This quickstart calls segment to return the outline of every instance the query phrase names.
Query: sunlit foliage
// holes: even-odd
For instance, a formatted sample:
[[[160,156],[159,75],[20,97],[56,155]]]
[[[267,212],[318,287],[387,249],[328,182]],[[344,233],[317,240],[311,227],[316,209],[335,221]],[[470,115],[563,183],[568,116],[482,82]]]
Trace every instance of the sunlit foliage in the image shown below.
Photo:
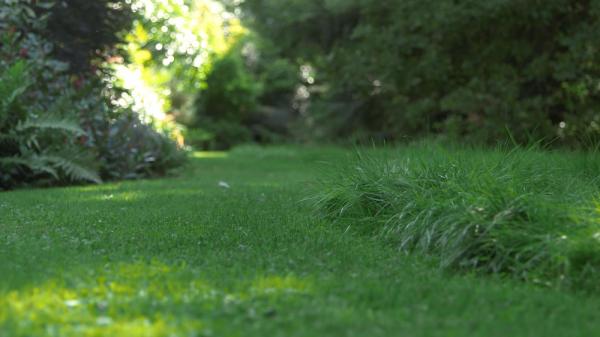
[[[168,112],[186,120],[190,101],[199,90],[203,87],[213,61],[228,50],[246,32],[239,20],[215,0],[164,0],[158,1],[140,0],[132,2],[132,7],[137,15],[133,25],[133,29],[126,37],[128,52],[130,56],[130,63],[117,69],[125,86],[132,89],[132,94],[129,99],[136,109],[147,111],[149,117],[164,121]]]

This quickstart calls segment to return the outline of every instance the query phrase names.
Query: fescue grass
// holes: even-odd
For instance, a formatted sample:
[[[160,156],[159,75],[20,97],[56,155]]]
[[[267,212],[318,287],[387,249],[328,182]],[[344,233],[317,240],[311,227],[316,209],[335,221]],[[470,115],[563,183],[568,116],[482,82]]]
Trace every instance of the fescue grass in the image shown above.
[[[0,194],[0,337],[75,336],[250,336],[485,336],[594,336],[600,328],[600,296],[561,291],[494,276],[444,273],[427,259],[403,254],[394,246],[316,218],[311,205],[301,201],[314,192],[314,181],[323,178],[323,172],[352,158],[352,151],[331,149],[277,148],[244,148],[228,153],[196,153],[183,176],[167,179],[59,189],[23,190]],[[418,148],[399,152],[420,156]],[[591,183],[580,187],[591,193]],[[219,182],[226,182],[231,188],[220,187]],[[576,197],[575,191],[564,200]],[[379,151],[367,151],[377,157]]]
[[[406,252],[413,252],[434,257],[444,269],[473,270],[511,275],[517,278],[541,284],[596,291],[600,289],[600,155],[596,153],[573,153],[541,151],[535,148],[484,150],[432,144],[422,144],[377,154],[359,155],[353,164],[347,165],[323,184],[323,190],[315,199],[318,207],[326,217],[339,220],[393,242]]]

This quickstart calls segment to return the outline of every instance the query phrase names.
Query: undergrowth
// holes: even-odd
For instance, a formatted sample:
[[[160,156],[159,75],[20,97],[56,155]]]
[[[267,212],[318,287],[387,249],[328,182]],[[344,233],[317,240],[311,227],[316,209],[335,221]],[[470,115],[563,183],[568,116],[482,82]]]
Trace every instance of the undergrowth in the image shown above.
[[[434,257],[443,269],[470,271],[508,275],[534,283],[571,289],[600,290],[600,205],[598,198],[600,189],[600,157],[595,153],[548,152],[533,148],[501,149],[489,150],[421,144],[393,151],[370,152],[366,155],[359,154],[354,162],[339,168],[336,173],[323,181],[321,191],[314,199],[320,214],[324,217],[392,242],[405,251]]]

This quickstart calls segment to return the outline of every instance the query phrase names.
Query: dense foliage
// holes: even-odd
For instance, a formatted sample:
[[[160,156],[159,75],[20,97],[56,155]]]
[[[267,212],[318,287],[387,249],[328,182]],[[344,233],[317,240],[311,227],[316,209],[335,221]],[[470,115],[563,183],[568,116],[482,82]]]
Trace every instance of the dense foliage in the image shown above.
[[[366,0],[290,1],[262,0],[232,1],[194,0],[76,1],[62,1],[50,8],[49,29],[38,30],[55,45],[52,55],[70,63],[69,72],[80,74],[97,71],[95,65],[110,59],[118,79],[132,94],[115,98],[133,106],[145,121],[164,128],[181,142],[183,129],[189,145],[207,148],[225,148],[248,141],[268,142],[286,140],[375,140],[394,141],[430,136],[491,143],[510,137],[519,144],[541,139],[558,144],[588,144],[597,141],[600,134],[599,90],[600,64],[594,35],[599,25],[599,0],[518,1],[514,0],[473,1],[429,0],[378,1]],[[125,42],[123,50],[114,48],[120,40]]]
[[[477,1],[431,0],[374,1],[370,0],[289,1],[267,0],[249,0],[244,3],[251,26],[278,45],[283,56],[298,64],[309,64],[316,69],[316,83],[310,88],[313,98],[306,124],[318,134],[336,138],[354,136],[395,140],[407,137],[438,134],[490,142],[506,137],[507,133],[520,142],[543,138],[570,143],[597,137],[600,133],[600,89],[600,56],[596,35],[600,25],[600,0],[561,0],[539,1],[504,0]]]
[[[70,75],[71,64],[54,58],[54,44],[37,33],[45,30],[47,19],[52,17],[53,2],[15,1],[6,0],[0,10],[0,89],[2,97],[0,111],[0,190],[26,184],[44,185],[85,181],[98,182],[102,179],[133,178],[165,173],[168,169],[177,166],[183,158],[181,153],[171,141],[142,123],[136,115],[125,109],[120,109],[111,103],[121,94],[102,77],[107,71],[91,71],[87,74]],[[101,62],[102,56],[98,55],[95,62]],[[95,64],[87,64],[88,69]]]

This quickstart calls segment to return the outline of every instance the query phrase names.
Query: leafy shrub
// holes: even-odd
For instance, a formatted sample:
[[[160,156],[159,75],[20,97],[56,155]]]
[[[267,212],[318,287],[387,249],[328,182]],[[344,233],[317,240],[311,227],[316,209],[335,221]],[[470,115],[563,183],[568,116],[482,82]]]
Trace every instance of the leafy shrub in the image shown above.
[[[28,1],[9,1],[0,11],[0,68],[2,99],[0,110],[0,161],[2,166],[0,188],[10,188],[25,184],[60,184],[75,181],[100,182],[100,175],[103,179],[134,178],[165,173],[169,169],[181,164],[184,156],[174,143],[141,122],[138,117],[127,111],[121,111],[108,102],[117,98],[119,93],[107,87],[107,83],[97,74],[84,75],[68,75],[69,65],[51,57],[54,45],[34,32],[43,29],[47,17],[38,12],[51,7],[48,3]]]
[[[164,135],[157,132],[149,125],[142,122],[136,114],[121,115],[115,120],[109,122],[103,121],[92,123],[88,133],[87,145],[95,149],[98,153],[101,164],[100,174],[107,179],[134,179],[146,177],[165,175],[171,170],[182,165],[185,159],[185,155],[177,144]]]
[[[257,85],[252,76],[248,71],[240,54],[234,50],[215,62],[211,71],[206,80],[206,88],[200,92],[196,104],[198,118],[206,117],[210,118],[230,121],[243,122],[249,119],[251,115],[255,110],[257,105],[257,98],[261,88]]]
[[[227,148],[233,145],[251,140],[251,134],[248,128],[248,123],[256,112],[258,105],[257,101],[261,88],[259,84],[248,70],[238,48],[233,48],[231,52],[216,60],[206,80],[206,88],[199,93],[196,102],[196,126],[210,134],[214,134],[213,143],[215,148]]]
[[[533,150],[489,151],[449,149],[430,145],[409,147],[391,155],[360,156],[357,161],[339,170],[337,175],[324,183],[323,192],[316,197],[316,204],[322,215],[397,244],[404,251],[434,256],[440,263],[441,268],[457,270],[471,270],[509,275],[532,282],[598,290],[597,280],[600,270],[600,232],[598,207],[594,202],[600,188],[597,168],[600,162],[596,155],[559,153],[549,154]]]

